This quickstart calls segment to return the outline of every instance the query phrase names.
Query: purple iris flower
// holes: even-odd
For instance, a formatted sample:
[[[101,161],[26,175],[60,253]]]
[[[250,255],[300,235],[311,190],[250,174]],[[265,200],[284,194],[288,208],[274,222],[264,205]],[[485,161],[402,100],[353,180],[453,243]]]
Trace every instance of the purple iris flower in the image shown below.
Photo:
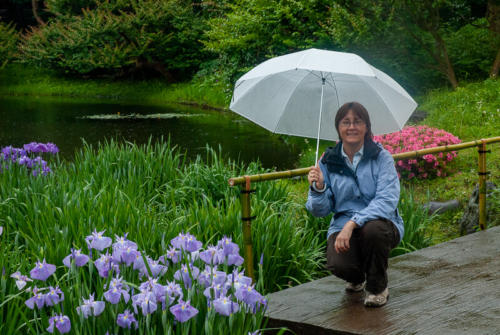
[[[45,305],[48,306],[53,306],[64,300],[64,294],[57,285],[54,289],[54,287],[49,287],[49,291],[45,294],[44,299],[45,297]]]
[[[243,264],[244,260],[239,254],[231,254],[227,256],[227,265],[234,265],[239,266]]]
[[[113,243],[113,249],[124,249],[128,247],[130,247],[135,250],[137,250],[137,244],[134,242],[127,239],[127,237],[128,233],[125,233],[122,237],[115,235],[115,239],[116,241],[117,242]]]
[[[72,258],[75,262],[75,265],[78,267],[84,266],[89,261],[89,257],[86,255],[81,253],[81,249],[75,249],[71,248],[71,253],[63,259],[63,264],[67,267],[71,267],[71,262]]]
[[[185,302],[181,299],[180,299],[178,304],[175,305],[169,308],[170,311],[174,316],[177,321],[182,323],[187,321],[198,314],[198,310],[195,308],[191,306],[189,301]]]
[[[220,260],[224,258],[222,250],[214,246],[208,246],[206,250],[201,252],[200,253],[200,257],[202,261],[209,265],[216,265],[221,263],[221,261]]]
[[[188,266],[182,263],[181,268],[174,273],[174,278],[177,280],[181,280],[183,281],[186,288],[190,288],[192,284],[192,280],[197,278],[199,274],[199,269],[195,266]]]
[[[27,165],[31,163],[31,159],[27,156],[21,156],[17,161],[19,165]]]
[[[166,290],[166,294],[173,297],[178,297],[182,299],[183,295],[182,289],[181,289],[180,285],[173,281],[171,282],[167,282],[167,285],[165,286]]]
[[[167,266],[162,265],[159,261],[151,260],[148,259],[148,264],[151,271],[153,277],[157,277],[163,275],[167,270]]]
[[[59,152],[59,148],[53,143],[49,142],[45,144],[46,148],[48,153],[55,154]]]
[[[130,313],[129,310],[125,310],[124,313],[118,315],[117,319],[117,323],[120,327],[125,328],[131,329],[132,324],[135,324],[135,328],[137,329],[138,325],[133,313]]]
[[[120,271],[118,266],[112,262],[112,258],[107,251],[106,254],[102,254],[99,259],[97,259],[94,263],[94,264],[97,269],[100,276],[104,278],[107,278],[109,274],[109,270],[110,272],[113,267],[115,274],[119,274]]]
[[[185,249],[185,244],[187,239],[187,235],[181,233],[176,237],[171,240],[171,242],[172,246],[176,249]]]
[[[231,238],[224,236],[218,243],[218,247],[223,250],[224,256],[239,254],[239,248],[237,244],[233,242]]]
[[[91,294],[88,299],[83,299],[83,304],[80,306],[76,308],[78,314],[82,313],[84,318],[88,318],[90,316],[96,316],[100,315],[103,311],[105,307],[105,302],[103,301],[94,301],[94,296],[95,295]]]
[[[97,232],[95,229],[92,235],[86,236],[86,240],[89,244],[90,248],[92,248],[101,251],[111,246],[112,242],[111,238],[107,237],[103,235],[105,231]]]
[[[143,282],[139,287],[142,293],[143,292],[150,291],[148,292],[153,292],[158,302],[164,301],[166,293],[166,286],[164,286],[158,283],[158,279],[157,278],[153,278],[149,277],[147,281]]]
[[[185,250],[189,252],[194,252],[198,250],[202,247],[202,243],[195,238],[196,237],[188,233],[186,234],[180,233],[178,236],[171,240],[171,243],[174,248],[179,249]]]
[[[244,271],[238,272],[237,268],[232,273],[227,276],[227,280],[228,282],[233,284],[234,288],[237,289],[242,285],[251,285],[252,281],[251,277],[244,276]]]
[[[16,286],[17,286],[19,290],[23,289],[26,285],[28,281],[32,283],[32,279],[24,275],[23,275],[18,271],[14,273],[9,277],[16,279]],[[1,232],[0,234],[1,236]]]
[[[258,303],[260,303],[264,300],[261,294],[255,290],[253,285],[249,286],[250,285],[242,285],[236,290],[235,295],[237,299],[244,302],[251,307],[255,309],[256,308]]]
[[[221,314],[222,315],[228,316],[239,311],[239,307],[238,303],[234,302],[230,298],[225,296],[221,296],[221,297],[212,301],[213,305],[217,313]]]
[[[61,334],[69,332],[71,329],[71,324],[70,319],[66,316],[61,314],[51,317],[49,320],[49,326],[46,330],[50,333],[54,333],[54,325]]]
[[[221,297],[226,295],[228,290],[226,289],[228,288],[221,284],[212,284],[211,286],[206,288],[203,293],[208,299],[212,300],[217,299]]]
[[[210,286],[212,281],[212,272],[214,271],[213,268],[207,265],[206,265],[204,270],[200,272],[200,273],[197,279],[199,283],[206,287]]]
[[[173,247],[171,247],[167,252],[167,258],[169,259],[175,264],[181,260],[182,256],[181,252]]]
[[[104,293],[104,298],[109,302],[112,304],[117,304],[120,300],[122,296],[126,304],[129,301],[130,297],[128,290],[129,290],[128,286],[122,283],[122,279],[120,278],[113,278],[111,281],[107,291],[105,292]]]
[[[1,149],[4,160],[6,160],[10,158],[13,148],[12,146],[8,146]]]
[[[123,248],[119,247],[113,247],[113,261],[117,263],[123,263],[127,266],[130,266],[140,255],[136,248],[132,245]]]
[[[195,238],[196,237],[188,233],[186,236],[185,250],[186,250],[189,252],[193,252],[197,251],[202,247],[202,243]]]
[[[39,289],[35,286],[32,291],[33,295],[33,296],[25,301],[26,306],[31,309],[34,309],[35,304],[36,305],[38,309],[42,309],[44,306],[46,301],[45,299],[45,295],[39,292]]]
[[[31,278],[36,279],[43,281],[44,281],[54,273],[56,269],[56,266],[51,264],[46,263],[45,259],[43,259],[43,262],[36,261],[36,265],[30,272],[30,274]]]
[[[142,270],[145,269],[145,265],[144,260],[141,253],[139,252],[138,252],[134,261],[133,265],[133,269],[136,270],[140,271],[141,273],[145,272]],[[144,257],[147,259],[150,257],[146,256]]]
[[[151,314],[157,310],[157,298],[153,292],[149,291],[144,291],[141,293],[133,296],[132,299],[132,304],[137,314],[137,306],[140,306],[142,310],[143,315]]]

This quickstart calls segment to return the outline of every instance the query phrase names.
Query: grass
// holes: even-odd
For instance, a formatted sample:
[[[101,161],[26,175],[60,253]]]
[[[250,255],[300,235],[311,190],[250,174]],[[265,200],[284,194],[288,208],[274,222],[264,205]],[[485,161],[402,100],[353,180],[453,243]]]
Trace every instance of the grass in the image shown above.
[[[167,103],[181,103],[216,109],[226,109],[229,104],[229,97],[224,92],[227,88],[195,82],[170,84],[160,79],[142,81],[101,79],[85,79],[65,77],[53,71],[28,67],[16,63],[8,65],[0,71],[0,96],[58,96],[80,98],[94,100],[127,103],[140,103],[144,105],[161,105]]]

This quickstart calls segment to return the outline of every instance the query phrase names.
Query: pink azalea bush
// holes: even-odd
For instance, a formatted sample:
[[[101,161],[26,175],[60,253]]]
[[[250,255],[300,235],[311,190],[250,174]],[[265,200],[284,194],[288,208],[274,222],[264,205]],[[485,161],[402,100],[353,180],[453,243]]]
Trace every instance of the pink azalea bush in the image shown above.
[[[401,131],[384,135],[374,136],[374,140],[380,143],[392,154],[418,150],[422,149],[454,144],[458,144],[462,140],[443,130],[423,125],[421,126],[412,126],[406,127]],[[446,153],[428,154],[418,158],[402,160],[396,161],[396,167],[400,178],[419,178],[423,179],[433,177],[446,176],[445,168],[447,164],[453,160],[457,155],[457,151],[453,151]]]

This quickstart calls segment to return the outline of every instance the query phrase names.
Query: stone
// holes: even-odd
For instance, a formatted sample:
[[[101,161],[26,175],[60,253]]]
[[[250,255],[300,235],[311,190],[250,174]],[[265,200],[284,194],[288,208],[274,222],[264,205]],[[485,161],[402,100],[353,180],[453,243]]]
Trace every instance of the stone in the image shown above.
[[[459,222],[461,235],[471,234],[479,230],[479,185],[476,185],[473,191],[472,195],[468,201],[467,205],[464,210],[464,213],[462,217]],[[491,221],[493,215],[492,211],[493,207],[491,203],[488,199],[491,195],[491,194],[497,187],[494,183],[488,181],[486,184],[487,189],[486,200],[487,218],[487,222]]]
[[[430,214],[435,214],[433,213],[440,214],[449,210],[458,208],[460,204],[458,200],[455,199],[444,202],[441,202],[433,201],[426,203],[423,207],[428,210],[429,215]]]
[[[417,123],[423,120],[427,117],[427,112],[420,110],[415,110],[410,117],[408,121],[410,123]]]

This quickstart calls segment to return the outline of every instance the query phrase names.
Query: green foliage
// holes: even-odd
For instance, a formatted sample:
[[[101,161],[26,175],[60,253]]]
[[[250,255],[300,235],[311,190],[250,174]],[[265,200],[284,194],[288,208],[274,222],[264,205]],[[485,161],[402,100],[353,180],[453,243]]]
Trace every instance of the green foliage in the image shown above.
[[[398,207],[400,214],[403,218],[405,231],[402,241],[396,248],[391,251],[391,256],[396,256],[430,246],[432,241],[431,237],[428,232],[430,224],[433,218],[423,207],[414,200],[412,188],[406,188],[402,187],[401,190],[400,201]]]
[[[224,69],[224,76],[233,81],[239,76],[250,69],[250,67],[268,58],[290,52],[312,47],[320,47],[324,42],[326,35],[321,31],[320,26],[323,21],[327,8],[327,2],[322,0],[307,1],[287,0],[270,1],[252,0],[239,0],[232,4],[228,4],[225,15],[221,17],[215,17],[209,20],[208,24],[209,28],[206,32],[206,38],[203,42],[206,48],[218,56],[218,66]]]
[[[186,6],[185,0],[165,0],[159,1],[151,0],[117,1],[97,2],[96,10],[86,9],[78,16],[65,14],[54,18],[47,25],[32,29],[23,39],[21,51],[25,60],[43,67],[59,69],[69,73],[90,74],[122,74],[127,70],[147,67],[160,72],[167,77],[171,77],[175,74],[194,71],[202,59],[199,54],[198,36],[203,28],[203,24],[194,13],[191,6]]]
[[[45,6],[47,11],[54,15],[81,15],[83,9],[95,9],[97,2],[96,0],[45,0]]]
[[[455,31],[450,31],[445,37],[448,47],[450,57],[456,69],[456,73],[459,78],[466,79],[475,79],[486,78],[488,75],[497,52],[498,46],[498,42],[487,29],[487,22],[484,17],[464,26]]]
[[[7,63],[13,59],[16,52],[17,42],[18,44],[19,35],[12,23],[6,24],[0,21],[0,69],[4,67]]]

